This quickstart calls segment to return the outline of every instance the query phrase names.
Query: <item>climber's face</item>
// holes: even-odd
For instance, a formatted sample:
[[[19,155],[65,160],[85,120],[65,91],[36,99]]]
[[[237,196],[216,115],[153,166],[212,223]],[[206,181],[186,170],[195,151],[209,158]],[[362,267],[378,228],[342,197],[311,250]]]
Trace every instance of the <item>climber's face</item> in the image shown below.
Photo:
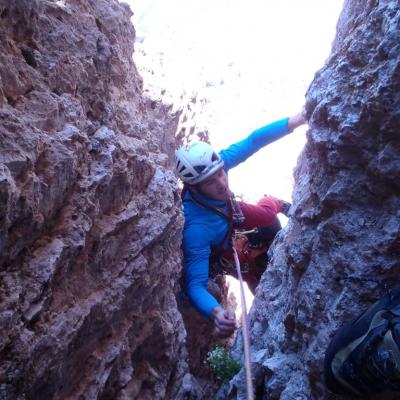
[[[228,177],[224,169],[222,167],[212,175],[208,177],[208,178],[201,182],[196,185],[198,188],[200,193],[210,198],[218,200],[226,200],[229,196],[230,192],[229,188]]]

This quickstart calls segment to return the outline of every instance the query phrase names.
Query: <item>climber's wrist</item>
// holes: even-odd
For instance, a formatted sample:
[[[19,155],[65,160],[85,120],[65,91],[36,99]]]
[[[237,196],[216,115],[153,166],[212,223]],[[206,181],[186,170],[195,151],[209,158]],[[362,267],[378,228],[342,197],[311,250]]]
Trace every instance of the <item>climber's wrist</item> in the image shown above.
[[[210,316],[211,320],[215,320],[215,318],[220,314],[218,313],[224,312],[224,308],[220,306],[217,306],[213,308],[210,314]]]
[[[288,131],[291,132],[298,127],[307,123],[307,120],[305,116],[305,112],[303,111],[301,112],[288,118]]]

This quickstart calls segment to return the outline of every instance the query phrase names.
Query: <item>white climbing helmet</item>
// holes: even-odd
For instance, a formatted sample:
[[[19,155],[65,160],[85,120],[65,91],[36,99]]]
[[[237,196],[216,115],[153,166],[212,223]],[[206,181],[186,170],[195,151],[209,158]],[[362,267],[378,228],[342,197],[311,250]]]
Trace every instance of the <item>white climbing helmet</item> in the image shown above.
[[[223,159],[213,149],[208,143],[202,142],[195,142],[190,144],[187,148],[183,147],[179,148],[176,152],[176,170],[180,179],[185,183],[194,185],[204,180],[223,167],[224,163]]]

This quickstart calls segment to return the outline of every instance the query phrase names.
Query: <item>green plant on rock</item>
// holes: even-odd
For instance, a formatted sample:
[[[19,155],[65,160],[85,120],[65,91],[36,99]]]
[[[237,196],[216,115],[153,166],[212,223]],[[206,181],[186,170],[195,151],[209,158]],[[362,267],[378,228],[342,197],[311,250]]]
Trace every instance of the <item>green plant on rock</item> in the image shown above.
[[[216,378],[223,383],[229,382],[241,369],[241,365],[232,358],[225,350],[222,346],[217,345],[214,350],[207,353],[207,360]]]

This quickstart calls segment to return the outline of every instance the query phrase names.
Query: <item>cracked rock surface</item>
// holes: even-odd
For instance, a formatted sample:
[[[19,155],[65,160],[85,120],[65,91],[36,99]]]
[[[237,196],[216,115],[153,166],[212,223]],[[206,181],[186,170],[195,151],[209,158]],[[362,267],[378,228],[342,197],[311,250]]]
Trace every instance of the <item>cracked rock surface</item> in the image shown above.
[[[168,106],[145,98],[142,92],[142,81],[132,61],[134,30],[129,20],[131,13],[128,7],[115,0],[19,0],[11,1],[0,0],[0,376],[0,399],[182,399],[190,395],[200,397],[186,365],[185,330],[175,300],[181,268],[179,256],[182,221],[178,188],[172,172],[174,143],[177,119]]]
[[[254,373],[259,399],[304,400],[329,398],[323,379],[323,358],[329,342],[340,326],[352,319],[386,293],[384,284],[391,286],[398,284],[400,252],[400,138],[400,12],[398,1],[368,1],[346,0],[340,19],[332,52],[324,67],[317,73],[307,93],[307,110],[309,121],[308,141],[296,167],[292,215],[286,228],[280,233],[271,250],[272,259],[258,289],[250,316]],[[222,389],[218,398],[244,399],[245,390],[243,370],[231,383],[231,387]],[[381,393],[377,398],[382,400],[394,398]]]

